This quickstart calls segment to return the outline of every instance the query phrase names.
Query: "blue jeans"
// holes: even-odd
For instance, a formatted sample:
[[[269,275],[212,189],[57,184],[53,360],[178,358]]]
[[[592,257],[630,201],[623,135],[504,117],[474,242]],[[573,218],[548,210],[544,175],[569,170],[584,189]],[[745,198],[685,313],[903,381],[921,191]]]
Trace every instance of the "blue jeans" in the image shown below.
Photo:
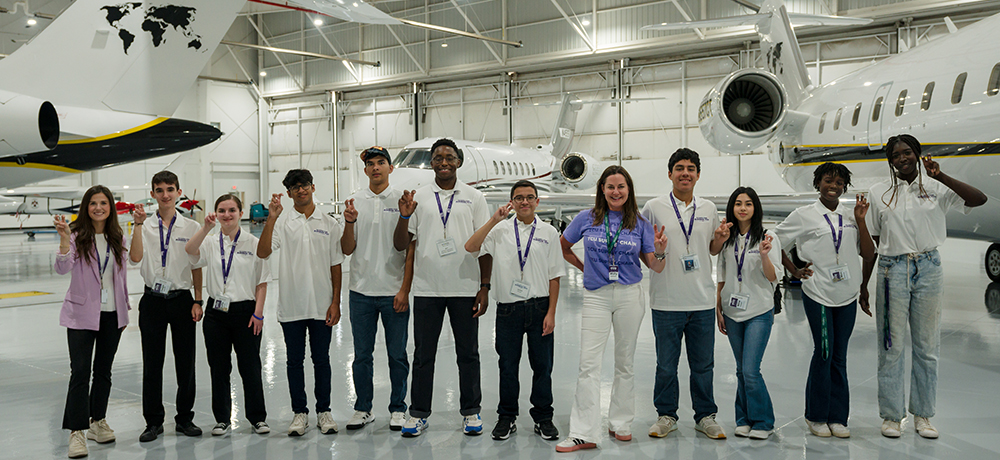
[[[306,335],[308,330],[312,363],[313,363],[315,380],[314,393],[316,400],[316,409],[317,413],[330,411],[331,385],[331,371],[329,355],[332,327],[326,326],[324,321],[311,319],[286,322],[279,322],[282,328],[286,350],[286,368],[293,413],[308,413],[305,385],[304,364]]]
[[[554,343],[554,334],[543,335],[543,321],[549,309],[549,297],[540,297],[521,302],[497,304],[495,329],[496,333],[495,347],[499,357],[499,394],[498,415],[503,416],[514,417],[518,416],[519,382],[519,366],[525,334],[527,336],[528,360],[533,373],[530,400],[532,407],[529,412],[534,422],[551,421],[553,416],[553,399],[551,374],[553,367]]]
[[[714,356],[716,317],[714,309],[698,311],[668,311],[652,310],[652,324],[655,340],[657,360],[655,376],[653,400],[659,417],[666,415],[677,419],[679,392],[677,370],[681,349],[681,338],[684,337],[690,370],[690,389],[695,422],[718,411],[713,392]]]
[[[771,400],[760,370],[762,360],[769,338],[774,319],[773,310],[739,323],[724,316],[728,336],[735,358],[738,383],[735,405],[736,426],[750,426],[752,430],[772,431],[775,418]]]
[[[350,290],[349,297],[349,318],[351,323],[355,356],[352,364],[353,380],[357,397],[354,407],[356,411],[368,412],[372,411],[373,390],[373,357],[378,321],[381,316],[385,336],[391,386],[389,412],[405,412],[407,407],[405,403],[409,365],[406,348],[408,336],[409,310],[398,312],[393,311],[393,296],[367,296]]]
[[[877,269],[876,312],[878,347],[878,395],[880,418],[899,422],[905,416],[904,405],[904,341],[907,323],[910,328],[912,347],[911,389],[909,411],[915,415],[929,418],[935,415],[938,358],[940,353],[940,326],[943,276],[940,256],[936,249],[925,253],[907,254],[892,257],[880,256]],[[885,340],[887,328],[891,342]]]
[[[803,293],[804,309],[808,320],[814,343],[814,348],[805,389],[805,418],[811,422],[847,424],[850,405],[850,391],[847,374],[847,361],[848,343],[855,324],[857,309],[857,301],[845,306],[825,308],[827,345],[824,353],[822,332],[824,307]]]

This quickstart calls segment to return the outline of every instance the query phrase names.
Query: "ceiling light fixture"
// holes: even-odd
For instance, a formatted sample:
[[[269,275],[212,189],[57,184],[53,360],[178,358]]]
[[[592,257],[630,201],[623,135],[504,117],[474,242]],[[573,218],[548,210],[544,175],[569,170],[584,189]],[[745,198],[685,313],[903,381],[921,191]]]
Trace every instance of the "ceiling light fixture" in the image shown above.
[[[325,22],[321,19],[319,18],[315,18],[313,22],[315,26],[322,26],[324,23]]]
[[[441,47],[446,48],[450,45],[447,44],[447,42],[443,42],[441,45]]]
[[[582,25],[584,26],[588,26],[592,23],[587,19],[583,19],[581,22]]]
[[[262,71],[258,74],[262,77],[266,76],[267,74],[267,72],[266,71]]]
[[[33,18],[29,18],[27,21],[27,25],[29,26],[33,26],[37,24],[37,20]]]

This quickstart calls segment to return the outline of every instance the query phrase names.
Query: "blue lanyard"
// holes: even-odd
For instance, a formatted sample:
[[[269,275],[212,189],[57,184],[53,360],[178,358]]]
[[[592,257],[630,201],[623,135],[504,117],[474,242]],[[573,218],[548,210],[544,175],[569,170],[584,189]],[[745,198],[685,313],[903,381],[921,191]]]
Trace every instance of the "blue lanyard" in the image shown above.
[[[166,236],[166,242],[164,242],[163,225],[163,219],[157,214],[159,225],[160,248],[161,254],[161,268],[165,268],[171,233],[176,220],[177,215],[175,213],[170,222]]]
[[[830,228],[834,243],[835,251],[837,258],[837,262],[839,265],[839,249],[843,240],[843,215],[838,215],[838,230],[834,230],[832,222],[828,215],[824,213],[824,217]]]
[[[747,250],[749,246],[750,238],[750,231],[748,231],[746,235],[742,252],[742,254],[739,250],[738,238],[734,245],[734,256],[736,260],[737,266],[737,273],[738,281],[742,284],[742,269],[744,265],[745,257]]]
[[[95,253],[97,258],[97,262],[99,270],[101,284],[103,288],[103,277],[106,271],[110,257],[110,244],[107,245],[106,250],[106,258],[102,266],[99,255],[96,245],[96,237],[95,240]]]
[[[228,267],[225,259],[224,242],[224,236],[220,231],[220,238],[219,236],[222,267],[223,281],[224,287],[226,284],[233,265],[233,259],[238,239],[241,233],[239,229],[233,241],[228,261]]]
[[[670,196],[671,202],[683,234],[684,234],[687,247],[687,252],[690,253],[689,249],[690,237],[693,232],[693,224],[695,219],[696,207],[696,203],[692,197],[692,212],[689,224],[685,228],[681,214],[673,195],[671,191]]]
[[[452,193],[450,198],[447,210],[447,214],[443,209],[439,194],[439,192],[435,192],[435,196],[436,198],[440,216],[443,224],[445,237],[447,237],[447,223],[450,216],[455,195],[457,192],[457,190]]]
[[[518,221],[517,218],[512,219],[514,226],[514,231],[516,239],[522,282],[523,280],[524,267],[525,267],[533,238],[536,229],[537,217],[533,221],[529,238],[524,250],[522,258],[520,235],[519,237]]]

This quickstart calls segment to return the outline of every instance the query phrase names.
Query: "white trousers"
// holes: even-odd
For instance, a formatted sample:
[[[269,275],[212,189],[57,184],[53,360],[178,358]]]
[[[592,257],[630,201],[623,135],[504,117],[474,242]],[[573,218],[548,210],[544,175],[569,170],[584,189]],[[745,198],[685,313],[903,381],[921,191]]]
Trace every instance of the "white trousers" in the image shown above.
[[[570,419],[570,436],[597,443],[603,436],[601,389],[601,372],[604,353],[610,330],[614,329],[615,370],[608,413],[609,429],[616,431],[630,432],[635,412],[633,363],[639,329],[645,312],[644,297],[640,284],[624,285],[613,283],[592,291],[585,291],[581,313],[581,350],[578,382]]]

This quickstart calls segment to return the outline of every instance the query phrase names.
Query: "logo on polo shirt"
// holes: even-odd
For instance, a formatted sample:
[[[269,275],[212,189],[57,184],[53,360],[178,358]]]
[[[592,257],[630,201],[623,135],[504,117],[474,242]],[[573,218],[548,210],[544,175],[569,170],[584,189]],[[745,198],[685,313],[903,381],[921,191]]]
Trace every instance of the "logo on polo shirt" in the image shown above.
[[[390,208],[392,207],[383,209],[383,212],[389,212],[398,213],[400,212],[398,208]]]
[[[856,225],[852,224],[845,224],[844,227],[848,228],[852,228],[856,230],[859,228]]]
[[[696,217],[695,216],[694,221],[699,222],[707,222],[711,220],[707,217],[703,217],[703,216],[701,217]]]
[[[238,256],[239,255],[243,255],[254,256],[255,254],[255,253],[248,251],[237,251]]]
[[[314,229],[313,231],[314,233],[318,233],[329,237],[330,233],[324,230],[320,229]]]
[[[539,237],[535,237],[534,239],[533,237],[533,241],[545,244],[549,244],[549,241],[545,239]]]
[[[178,242],[185,242],[185,244],[188,240],[189,242],[189,238],[177,237],[179,238],[175,238],[175,241]]]
[[[921,199],[937,199],[937,194],[931,193],[927,193],[929,194],[918,195],[918,198]]]
[[[456,199],[455,202],[458,203],[467,204],[471,205],[472,204],[472,200]]]

